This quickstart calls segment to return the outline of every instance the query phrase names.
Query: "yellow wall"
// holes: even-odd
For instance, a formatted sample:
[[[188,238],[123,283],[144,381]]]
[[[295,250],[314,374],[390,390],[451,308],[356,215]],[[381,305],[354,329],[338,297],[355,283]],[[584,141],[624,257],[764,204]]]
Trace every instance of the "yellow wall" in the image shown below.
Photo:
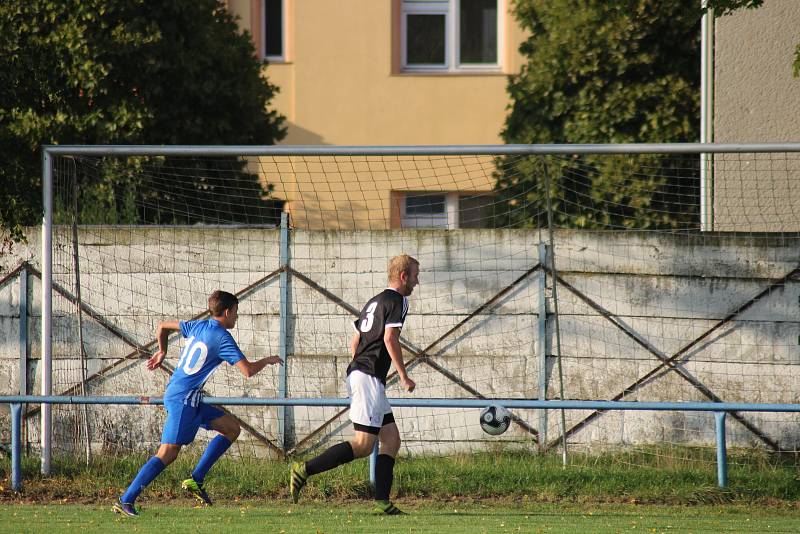
[[[501,54],[502,72],[469,74],[457,73],[421,74],[399,72],[400,0],[285,0],[287,13],[286,32],[286,62],[269,64],[265,71],[269,80],[281,89],[271,105],[287,118],[288,134],[281,144],[300,145],[396,145],[499,144],[509,101],[506,91],[507,75],[518,71],[522,60],[517,51],[524,36],[508,12],[509,0],[500,0],[501,11],[506,11],[501,36],[504,50]],[[490,191],[494,183],[488,171],[485,177],[461,183],[451,180],[412,182],[391,176],[381,189],[369,194],[378,196],[383,207],[380,212],[348,216],[348,221],[361,220],[370,222],[355,227],[388,227],[396,217],[391,208],[392,191],[429,190],[452,191]],[[295,221],[326,220],[327,201],[317,199],[319,213],[311,217],[310,200],[302,211],[309,215],[301,218],[297,206],[313,193],[309,186],[300,188],[293,174],[280,173],[267,178],[276,188],[276,196],[290,200],[288,207]],[[260,41],[260,0],[228,0],[229,9],[240,17],[242,26],[250,29],[256,42]],[[315,179],[324,181],[338,180],[323,174]],[[350,210],[360,210],[363,203],[349,205]],[[261,162],[271,169],[272,162]]]
[[[379,230],[399,227],[402,192],[449,192],[472,193],[491,191],[494,181],[495,164],[493,158],[484,156],[417,156],[391,157],[372,156],[306,157],[253,157],[250,162],[250,170],[263,176],[265,182],[273,185],[275,197],[288,201],[284,209],[289,212],[292,226],[299,228],[322,230],[357,229]]]

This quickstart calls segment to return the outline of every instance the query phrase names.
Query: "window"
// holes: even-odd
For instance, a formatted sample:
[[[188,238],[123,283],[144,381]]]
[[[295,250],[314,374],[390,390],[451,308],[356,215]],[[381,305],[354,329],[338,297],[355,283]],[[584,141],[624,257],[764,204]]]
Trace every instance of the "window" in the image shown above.
[[[262,36],[264,56],[267,60],[274,61],[285,61],[284,39],[285,35],[285,27],[284,23],[285,11],[284,0],[262,0],[263,28]]]
[[[407,33],[407,47],[406,64],[420,66],[446,66],[445,43],[445,15],[435,14],[410,14],[406,17]]]
[[[459,218],[458,225],[459,228],[488,228],[490,225],[491,208],[494,200],[491,195],[482,194],[460,195],[458,213]]]
[[[498,64],[497,13],[497,0],[461,0],[459,16],[459,34],[461,38],[459,42],[459,58],[461,64],[489,64],[494,65]]]
[[[418,194],[405,194],[402,210],[401,227],[406,228],[419,228],[423,227],[444,228],[449,227],[448,222],[447,204],[446,199],[447,195],[443,194],[429,194],[422,193]]]
[[[405,193],[402,199],[400,224],[401,228],[488,228],[490,223],[489,217],[491,210],[492,196],[484,193],[465,194],[453,193]]]
[[[411,72],[442,72],[498,71],[500,67],[499,60],[499,34],[498,3],[502,0],[402,0],[401,27],[402,69]]]

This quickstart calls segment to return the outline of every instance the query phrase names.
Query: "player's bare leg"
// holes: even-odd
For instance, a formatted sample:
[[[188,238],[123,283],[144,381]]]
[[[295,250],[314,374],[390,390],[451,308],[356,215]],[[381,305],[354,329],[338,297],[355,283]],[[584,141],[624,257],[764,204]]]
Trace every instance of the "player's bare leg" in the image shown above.
[[[170,465],[177,457],[183,445],[177,444],[171,444],[161,443],[155,456],[159,458],[165,466]]]
[[[353,439],[347,442],[342,442],[331,447],[318,456],[307,462],[294,462],[290,469],[290,494],[293,502],[297,503],[301,491],[310,476],[335,468],[354,459],[368,456],[371,452],[378,437],[377,435],[357,430]]]

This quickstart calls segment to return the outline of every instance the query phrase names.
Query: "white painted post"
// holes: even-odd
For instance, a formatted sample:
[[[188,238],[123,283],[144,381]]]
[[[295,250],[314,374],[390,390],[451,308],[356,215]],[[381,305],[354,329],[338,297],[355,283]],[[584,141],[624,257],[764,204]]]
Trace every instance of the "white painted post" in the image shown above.
[[[52,394],[52,271],[52,203],[53,199],[52,188],[52,156],[44,149],[43,154],[43,209],[42,232],[42,266],[41,341],[41,395],[48,396]],[[51,405],[42,403],[40,412],[41,444],[41,474],[50,475],[51,453]]]

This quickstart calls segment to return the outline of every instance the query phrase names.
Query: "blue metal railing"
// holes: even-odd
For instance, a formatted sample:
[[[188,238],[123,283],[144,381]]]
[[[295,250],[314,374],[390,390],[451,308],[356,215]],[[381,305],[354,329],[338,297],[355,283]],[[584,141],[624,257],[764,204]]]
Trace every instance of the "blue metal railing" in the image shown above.
[[[393,407],[460,408],[482,408],[490,404],[498,404],[510,409],[618,410],[711,412],[715,414],[718,487],[727,487],[727,465],[725,417],[728,412],[800,412],[800,404],[715,403],[711,402],[647,402],[613,401],[548,400],[501,399],[482,399],[396,398],[389,401]],[[92,397],[62,396],[8,395],[0,397],[0,404],[11,404],[12,444],[11,478],[13,491],[21,491],[21,438],[22,408],[24,404],[83,404],[134,405],[163,405],[162,397],[136,396],[98,396]],[[239,397],[209,397],[202,399],[207,404],[250,406],[326,406],[347,407],[351,402],[346,398],[261,398]],[[371,461],[371,477],[374,484],[374,457]]]

